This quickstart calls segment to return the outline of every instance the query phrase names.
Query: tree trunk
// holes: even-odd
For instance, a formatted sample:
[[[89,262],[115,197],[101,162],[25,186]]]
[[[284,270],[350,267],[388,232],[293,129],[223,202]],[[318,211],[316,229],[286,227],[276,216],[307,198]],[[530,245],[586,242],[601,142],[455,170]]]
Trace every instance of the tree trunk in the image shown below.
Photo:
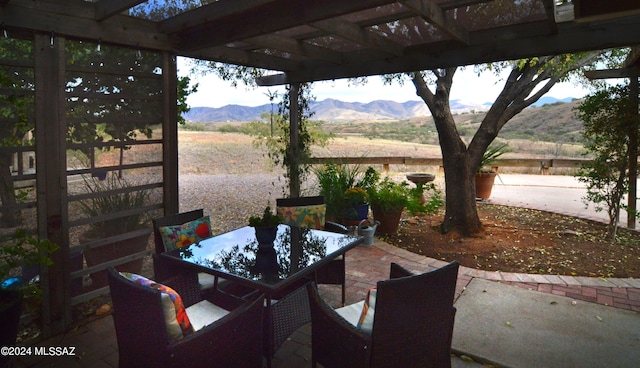
[[[437,76],[436,94],[430,91],[421,75],[417,73],[413,75],[413,81],[419,95],[430,108],[437,130],[441,148],[445,178],[445,191],[446,195],[445,216],[440,228],[443,233],[456,231],[465,236],[470,236],[481,232],[481,223],[478,216],[475,199],[475,174],[477,166],[471,158],[469,150],[461,139],[456,128],[454,119],[449,106],[449,94],[456,68],[450,68],[435,72]]]
[[[481,231],[481,223],[478,217],[475,196],[475,170],[470,169],[468,155],[463,153],[451,154],[446,154],[447,150],[443,144],[442,150],[445,175],[445,191],[446,195],[445,216],[440,228],[442,233],[446,233],[452,231],[456,231],[465,236],[475,235]]]

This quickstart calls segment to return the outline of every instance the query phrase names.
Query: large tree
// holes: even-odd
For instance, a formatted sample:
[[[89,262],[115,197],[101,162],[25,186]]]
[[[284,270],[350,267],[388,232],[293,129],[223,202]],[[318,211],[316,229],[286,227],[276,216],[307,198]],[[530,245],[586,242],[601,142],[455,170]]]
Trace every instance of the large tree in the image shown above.
[[[525,108],[530,106],[550,90],[556,83],[574,78],[583,67],[593,67],[597,62],[610,66],[618,65],[624,55],[619,49],[611,51],[597,51],[575,55],[569,54],[541,57],[476,66],[480,72],[510,70],[503,89],[492,105],[472,139],[468,144],[463,140],[457,129],[450,107],[450,93],[453,83],[456,67],[384,76],[386,81],[401,80],[407,76],[413,82],[417,93],[427,105],[434,119],[440,143],[445,174],[446,208],[445,218],[441,226],[442,232],[456,231],[466,236],[472,236],[482,232],[482,226],[477,213],[475,194],[475,174],[478,170],[484,153],[506,123]],[[197,66],[204,67],[208,72],[212,72],[235,85],[238,81],[251,86],[254,78],[265,74],[262,70],[219,63],[200,62]]]
[[[432,114],[437,129],[442,156],[445,175],[446,211],[441,227],[442,232],[457,231],[463,235],[470,236],[480,233],[482,228],[477,212],[475,196],[475,174],[478,170],[484,153],[506,123],[525,108],[531,105],[550,90],[557,82],[568,79],[570,73],[588,65],[592,65],[604,56],[603,52],[593,52],[577,55],[567,55],[549,56],[496,64],[483,68],[497,70],[510,66],[511,70],[500,93],[483,119],[479,128],[468,145],[462,138],[457,129],[449,102],[454,77],[457,67],[418,72],[409,74],[417,93],[427,105]]]

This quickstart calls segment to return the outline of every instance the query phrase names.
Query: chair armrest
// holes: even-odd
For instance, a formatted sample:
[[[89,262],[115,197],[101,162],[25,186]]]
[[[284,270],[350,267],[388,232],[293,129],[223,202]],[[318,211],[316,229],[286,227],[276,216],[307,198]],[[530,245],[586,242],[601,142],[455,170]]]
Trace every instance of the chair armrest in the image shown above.
[[[163,258],[158,254],[152,254],[153,267],[154,271],[154,280],[164,280],[172,278],[174,275],[183,273],[186,269],[175,264],[169,260]]]
[[[197,273],[186,269],[180,269],[181,273],[177,273],[166,279],[158,280],[159,279],[154,280],[172,288],[179,294],[182,299],[184,306],[188,307],[202,300],[203,298],[198,279]]]
[[[310,283],[307,287],[312,318],[312,342],[313,356],[322,364],[326,366],[343,366],[354,367],[369,366],[371,347],[371,336],[352,325],[339,315],[319,296],[316,286]]]
[[[347,234],[349,229],[345,226],[341,224],[334,222],[330,221],[326,221],[324,226],[324,230],[336,233]]]
[[[196,332],[177,341],[169,346],[170,367],[210,367],[214,365],[218,367],[261,367],[263,351],[262,337],[264,294],[258,294],[255,299],[246,302],[222,318]]]

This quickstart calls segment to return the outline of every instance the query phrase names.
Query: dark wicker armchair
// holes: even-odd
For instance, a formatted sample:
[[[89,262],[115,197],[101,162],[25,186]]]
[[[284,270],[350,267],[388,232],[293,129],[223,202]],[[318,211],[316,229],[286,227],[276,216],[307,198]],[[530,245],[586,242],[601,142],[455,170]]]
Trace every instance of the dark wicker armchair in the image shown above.
[[[339,256],[315,273],[314,281],[318,284],[322,284],[341,285],[341,297],[342,305],[345,305],[345,286],[346,282],[345,271],[345,260],[344,256]],[[314,196],[312,197],[286,198],[281,198],[276,200],[276,204],[279,210],[286,207],[299,207],[325,205],[324,196]],[[348,230],[345,226],[331,221],[326,221],[315,229],[325,230],[338,233],[346,234]]]
[[[355,321],[342,318],[346,309],[360,310],[363,303],[334,310],[322,300],[314,286],[310,284],[307,289],[309,295],[312,320],[312,366],[316,367],[318,362],[326,368],[339,367],[451,367],[450,353],[455,313],[453,305],[458,271],[458,262],[453,262],[439,269],[419,275],[414,275],[392,262],[390,275],[391,279],[378,282],[373,328],[370,334],[356,327],[359,312],[355,314]]]
[[[113,303],[113,316],[118,344],[120,368],[145,366],[154,367],[263,367],[262,328],[264,296],[256,294],[253,300],[236,300],[214,301],[216,305],[231,312],[186,336],[175,340],[170,338],[167,329],[160,291],[150,287],[139,285],[124,277],[113,268],[109,268],[108,273]],[[182,275],[170,280],[162,280],[163,284],[174,289],[181,297],[189,315],[189,308],[201,295],[195,274],[187,274],[188,278]]]
[[[161,258],[158,256],[166,250],[159,228],[165,226],[169,226],[180,225],[202,218],[204,215],[203,209],[194,210],[170,215],[160,218],[153,219],[153,224],[155,248],[155,253],[153,256],[154,278],[161,280],[169,278],[173,275],[185,272],[184,267],[178,266],[167,260]],[[198,273],[198,279],[200,287],[206,292],[211,292],[207,289],[219,290],[237,296],[246,296],[255,291],[251,289],[234,282],[219,278],[213,275],[204,273]]]

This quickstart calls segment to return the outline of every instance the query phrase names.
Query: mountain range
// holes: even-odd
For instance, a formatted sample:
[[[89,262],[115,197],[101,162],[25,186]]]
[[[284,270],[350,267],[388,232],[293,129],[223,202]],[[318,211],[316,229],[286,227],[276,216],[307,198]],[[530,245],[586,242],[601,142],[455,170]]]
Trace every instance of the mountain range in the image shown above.
[[[310,109],[314,112],[313,119],[326,121],[363,120],[394,120],[431,115],[424,101],[409,101],[401,103],[387,100],[376,100],[368,103],[354,102],[348,102],[332,99],[326,99],[311,103]],[[219,108],[203,107],[192,107],[188,113],[182,114],[186,121],[202,123],[213,122],[246,122],[259,120],[262,113],[278,110],[276,105],[266,104],[258,106],[227,105]],[[453,113],[460,113],[472,111],[487,111],[492,104],[488,102],[480,105],[466,103],[460,100],[451,100],[450,105]],[[543,97],[533,105],[538,106],[559,102],[569,102],[573,98],[558,99],[551,97]]]

